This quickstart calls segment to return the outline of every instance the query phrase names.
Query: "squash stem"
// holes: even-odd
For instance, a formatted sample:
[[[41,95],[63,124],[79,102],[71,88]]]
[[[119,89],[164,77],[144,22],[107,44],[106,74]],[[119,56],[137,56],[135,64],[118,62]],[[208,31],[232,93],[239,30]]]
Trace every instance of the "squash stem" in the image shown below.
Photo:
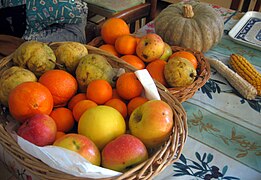
[[[186,18],[192,18],[194,15],[193,9],[191,5],[189,4],[185,4],[183,7],[183,16]]]

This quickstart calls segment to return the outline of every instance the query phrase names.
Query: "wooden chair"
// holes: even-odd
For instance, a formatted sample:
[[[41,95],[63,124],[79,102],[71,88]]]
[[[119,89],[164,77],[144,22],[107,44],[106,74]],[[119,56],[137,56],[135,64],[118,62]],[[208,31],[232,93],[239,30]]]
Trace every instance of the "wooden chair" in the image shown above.
[[[240,6],[239,10],[243,12],[252,11],[259,11],[260,13],[261,9],[261,0],[240,0],[240,4],[239,8]]]
[[[234,10],[237,10],[242,12],[253,11],[260,11],[261,0],[221,0],[223,1],[217,0],[219,1],[215,0],[201,0],[199,1],[211,3],[212,2],[221,3],[225,4],[225,3],[229,5],[230,6],[226,7]]]
[[[104,20],[111,17],[116,17],[124,19],[129,25],[130,23],[130,29],[132,33],[135,32],[137,24],[137,22],[139,26],[145,25],[141,23],[144,22],[144,18],[146,23],[154,19],[156,15],[157,4],[157,0],[133,0],[135,1],[128,0],[122,1],[124,0],[84,0],[88,5],[89,15],[88,17],[91,21],[91,18],[95,18],[95,16],[102,17],[103,19],[101,20]],[[118,8],[112,8],[117,4],[121,4],[123,7],[116,9]],[[101,25],[103,21],[101,22],[98,21],[98,24]]]

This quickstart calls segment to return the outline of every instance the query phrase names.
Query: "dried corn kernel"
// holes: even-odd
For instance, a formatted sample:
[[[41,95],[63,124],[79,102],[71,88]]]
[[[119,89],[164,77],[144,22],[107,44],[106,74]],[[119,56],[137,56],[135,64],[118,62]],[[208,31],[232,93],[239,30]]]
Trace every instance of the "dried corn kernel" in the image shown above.
[[[261,95],[261,75],[255,68],[247,59],[240,55],[236,54],[231,54],[230,59],[230,64],[235,71],[242,77],[256,88],[257,92],[257,95]]]
[[[210,62],[211,67],[215,68],[222,76],[226,78],[233,87],[245,98],[250,100],[255,98],[257,94],[257,91],[254,86],[253,86],[240,76],[232,70],[229,68],[223,63],[221,61],[208,58],[209,64]]]

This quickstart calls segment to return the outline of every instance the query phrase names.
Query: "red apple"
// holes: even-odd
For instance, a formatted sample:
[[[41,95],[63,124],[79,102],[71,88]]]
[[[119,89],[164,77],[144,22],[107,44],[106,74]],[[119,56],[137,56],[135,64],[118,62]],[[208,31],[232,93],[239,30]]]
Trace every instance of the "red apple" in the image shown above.
[[[129,169],[129,168],[141,163],[148,159],[148,154],[147,150],[145,146],[139,139],[132,135],[128,134],[124,134],[111,141],[106,145],[102,151],[102,165],[103,167],[117,171],[123,172]]]
[[[152,148],[160,146],[164,142],[166,141],[170,134],[173,126],[173,112],[170,106],[165,102],[161,100],[151,100],[146,102],[134,110],[129,119],[129,125],[130,133],[138,138],[145,144],[147,148]]]
[[[163,53],[165,44],[161,37],[158,35],[154,33],[155,34],[148,34],[142,37],[137,45],[136,50],[136,54],[145,62],[150,62],[156,59],[159,59]]]
[[[99,166],[101,161],[101,158],[99,150],[95,144],[88,138],[85,136],[78,134],[71,133],[63,136],[56,140],[53,145],[61,147],[78,153],[82,156],[88,161],[92,164],[95,165]]]
[[[159,59],[166,61],[168,60],[168,59],[172,54],[172,49],[170,45],[166,43],[163,44],[165,44],[164,47],[164,51],[162,55],[161,55]]]
[[[55,140],[57,129],[55,121],[48,115],[42,114],[38,114],[34,115],[25,121],[18,129],[17,134],[23,138],[34,144],[38,146],[43,146],[52,144]]]

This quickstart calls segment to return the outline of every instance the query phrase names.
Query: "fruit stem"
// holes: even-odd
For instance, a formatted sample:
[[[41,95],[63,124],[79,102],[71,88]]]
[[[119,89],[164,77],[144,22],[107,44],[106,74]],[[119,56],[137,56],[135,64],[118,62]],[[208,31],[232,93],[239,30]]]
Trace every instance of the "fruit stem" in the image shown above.
[[[56,62],[52,61],[54,60],[49,59],[49,61],[50,61],[56,65],[59,69],[65,69],[65,66]]]
[[[191,5],[189,4],[185,4],[183,7],[183,16],[186,18],[192,18],[194,15],[193,9]]]

